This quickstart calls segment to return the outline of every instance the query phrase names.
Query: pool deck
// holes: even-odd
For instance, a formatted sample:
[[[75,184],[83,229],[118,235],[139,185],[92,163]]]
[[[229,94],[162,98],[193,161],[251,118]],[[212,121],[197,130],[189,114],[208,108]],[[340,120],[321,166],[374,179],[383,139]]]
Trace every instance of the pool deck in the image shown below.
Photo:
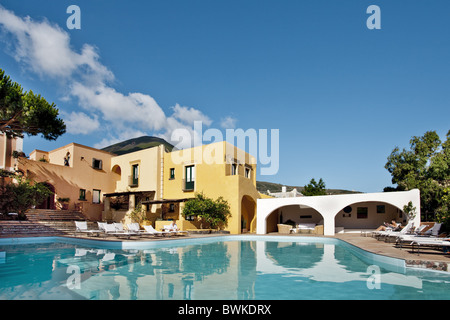
[[[339,239],[369,252],[381,255],[404,260],[407,267],[426,268],[441,271],[445,271],[450,272],[450,254],[443,253],[442,249],[434,248],[421,248],[419,254],[416,250],[413,252],[410,246],[405,245],[401,248],[396,247],[394,243],[380,241],[370,236],[362,236],[361,233],[341,233],[329,238],[334,238]],[[164,241],[178,239],[190,239],[210,237],[227,236],[226,234],[192,234],[181,236],[147,237],[142,237],[127,239],[122,237],[110,236],[92,236],[77,234],[76,238],[104,241]],[[295,238],[308,237],[324,237],[322,236],[303,234],[288,234],[271,233],[266,236],[287,236]],[[66,235],[62,237],[75,237],[72,235]],[[255,234],[246,234],[250,237]],[[234,235],[228,235],[231,237]]]
[[[417,248],[413,253],[411,247],[407,245],[400,248],[395,246],[393,242],[389,243],[373,238],[370,236],[361,236],[361,234],[345,233],[341,234],[336,234],[335,238],[340,239],[367,251],[373,253],[400,259],[404,260],[407,267],[425,268],[442,271],[450,272],[449,268],[450,254],[443,253],[442,249],[434,248],[420,248],[420,253],[417,253]]]

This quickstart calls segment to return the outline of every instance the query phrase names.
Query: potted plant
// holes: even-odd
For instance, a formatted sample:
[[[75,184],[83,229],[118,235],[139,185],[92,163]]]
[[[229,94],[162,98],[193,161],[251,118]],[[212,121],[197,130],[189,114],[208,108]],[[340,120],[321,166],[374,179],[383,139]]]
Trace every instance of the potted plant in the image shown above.
[[[149,225],[151,224],[150,220],[148,220],[146,216],[146,212],[144,208],[141,203],[140,203],[136,205],[135,209],[132,210],[129,214],[130,219],[134,222],[138,223],[142,226]]]
[[[414,219],[416,215],[416,207],[414,207],[412,201],[409,201],[408,204],[403,207],[403,211],[407,217],[407,221],[410,221]]]

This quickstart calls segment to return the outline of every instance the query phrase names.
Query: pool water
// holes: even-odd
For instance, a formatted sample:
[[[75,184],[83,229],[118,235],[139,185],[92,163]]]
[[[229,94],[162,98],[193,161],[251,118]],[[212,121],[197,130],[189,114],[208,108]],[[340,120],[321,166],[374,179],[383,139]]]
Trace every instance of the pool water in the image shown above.
[[[450,299],[450,273],[406,268],[401,260],[386,258],[370,254],[336,239],[311,238],[300,240],[284,237],[222,237],[216,238],[127,243],[127,248],[120,244],[103,247],[96,241],[79,242],[62,238],[54,238],[15,243],[0,242],[0,252],[6,252],[6,258],[0,258],[0,300],[45,299],[138,300],[142,299],[159,300],[295,300],[318,299],[381,299],[385,300],[426,299]]]

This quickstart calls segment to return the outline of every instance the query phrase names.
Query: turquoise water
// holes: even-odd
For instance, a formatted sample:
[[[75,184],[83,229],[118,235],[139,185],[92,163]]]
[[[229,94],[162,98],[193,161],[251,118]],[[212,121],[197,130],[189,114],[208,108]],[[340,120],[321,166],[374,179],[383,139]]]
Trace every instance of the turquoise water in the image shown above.
[[[96,241],[77,241],[60,238],[38,238],[27,240],[6,240],[0,243],[0,252],[6,252],[6,258],[0,258],[0,300],[47,299],[137,300],[141,299],[160,300],[256,300],[351,299],[387,299],[391,300],[418,299],[450,299],[450,273],[405,268],[403,261],[370,254],[335,239],[311,238],[298,242],[286,237],[232,237],[132,243],[113,243],[104,248]]]

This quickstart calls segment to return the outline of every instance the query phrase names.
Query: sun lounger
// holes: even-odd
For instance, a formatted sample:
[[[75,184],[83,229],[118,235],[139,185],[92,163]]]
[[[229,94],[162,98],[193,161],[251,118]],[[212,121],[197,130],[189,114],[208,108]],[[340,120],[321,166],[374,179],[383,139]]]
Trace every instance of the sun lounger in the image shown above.
[[[126,239],[130,239],[131,236],[139,236],[138,232],[126,231],[122,229],[123,231],[117,230],[121,228],[120,227],[118,228],[114,225],[116,224],[104,224],[105,232],[108,235],[113,235],[117,237],[124,236],[128,238]]]
[[[165,227],[164,225],[164,231],[167,232],[171,233],[175,235],[187,235],[188,233],[187,231],[183,231],[176,229],[170,225],[166,225]]]
[[[381,237],[384,237],[385,241],[386,241],[392,237],[396,237],[404,235],[410,234],[414,224],[413,222],[409,222],[404,228],[399,231],[379,231],[378,234],[378,238],[376,239],[380,240]]]
[[[421,225],[417,228],[414,230],[414,234],[417,235],[421,235],[425,228],[427,228],[427,225],[423,224]]]
[[[428,229],[429,230],[425,231],[423,235],[426,236],[437,237],[439,234],[440,229],[442,224],[440,223],[435,223],[432,228]]]
[[[87,222],[85,221],[75,221],[75,236],[78,232],[85,233],[91,235],[95,234],[99,235],[101,231],[101,230],[88,229]]]
[[[145,236],[143,235],[155,236],[155,234],[151,232],[145,231],[147,230],[142,230],[140,229],[140,225],[137,223],[131,223],[126,225],[129,231],[135,232],[139,234],[140,235]]]
[[[427,247],[440,247],[445,248],[448,253],[448,248],[450,248],[450,239],[446,239],[442,240],[438,238],[421,238],[414,239],[411,244],[412,246],[412,250],[414,253],[414,247],[418,248],[417,249],[417,253],[419,254],[420,248]]]
[[[171,234],[173,233],[164,231],[159,231],[154,229],[153,226],[149,225],[150,226],[144,226],[144,228],[147,232],[156,236],[172,235]]]
[[[400,231],[401,229],[401,223],[398,223],[396,227],[395,228],[391,227],[386,227],[386,229],[385,230],[381,230],[377,231],[377,230],[371,232],[371,236],[374,237],[378,238],[380,236],[384,236],[386,232],[393,232]]]
[[[419,241],[421,240],[426,241],[440,241],[444,240],[442,238],[432,237],[426,237],[418,235],[414,235],[410,234],[411,235],[399,235],[396,239],[396,246],[402,248],[404,243],[405,244],[412,245],[416,240]]]

